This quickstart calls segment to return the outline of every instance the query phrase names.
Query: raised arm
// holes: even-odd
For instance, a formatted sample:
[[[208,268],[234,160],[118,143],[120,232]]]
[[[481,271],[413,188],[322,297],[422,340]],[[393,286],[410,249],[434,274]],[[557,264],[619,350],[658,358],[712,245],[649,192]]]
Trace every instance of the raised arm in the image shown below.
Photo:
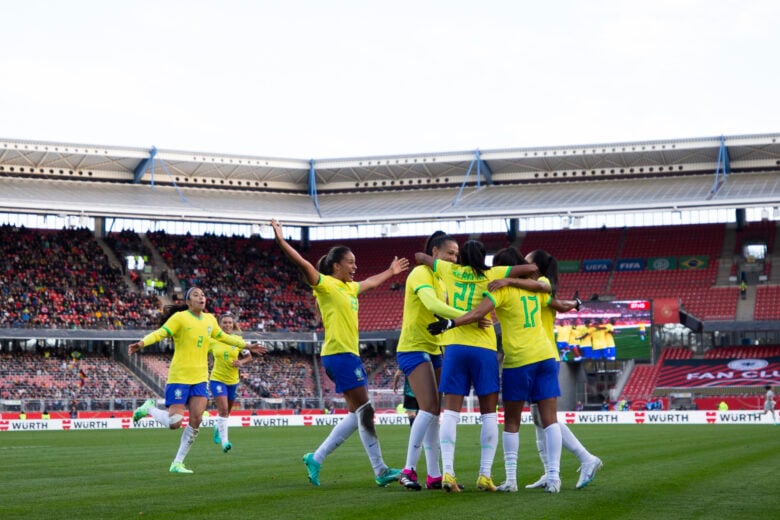
[[[315,285],[319,282],[320,274],[314,266],[308,261],[284,239],[282,224],[273,218],[270,223],[274,230],[276,241],[284,253],[292,262],[296,264],[303,273],[309,285]]]
[[[394,257],[388,269],[382,272],[372,276],[360,282],[360,292],[361,294],[377,287],[391,278],[409,269],[409,261],[405,258]]]

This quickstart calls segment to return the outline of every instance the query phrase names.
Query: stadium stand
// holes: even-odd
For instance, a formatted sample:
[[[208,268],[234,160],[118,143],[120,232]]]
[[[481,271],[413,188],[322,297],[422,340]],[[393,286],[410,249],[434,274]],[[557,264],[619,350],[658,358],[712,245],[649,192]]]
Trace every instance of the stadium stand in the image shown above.
[[[116,409],[125,409],[124,400],[130,398],[140,398],[147,395],[148,391],[125,366],[104,355],[94,354],[79,354],[78,358],[71,357],[62,351],[48,356],[48,352],[0,354],[0,398],[5,399],[15,399],[36,400],[31,409],[66,410],[72,400],[76,400],[82,403],[81,409],[94,406]]]
[[[19,328],[46,328],[69,329],[77,328],[100,329],[149,328],[156,320],[159,303],[156,297],[138,294],[125,285],[121,272],[112,266],[88,229],[38,230],[2,225],[0,229],[0,319],[0,327]]]
[[[780,286],[772,285],[774,286],[758,286],[756,294],[756,301],[754,311],[754,320],[780,320]]]
[[[183,285],[182,290],[196,285],[205,288],[210,310],[217,316],[229,310],[237,315],[242,329],[263,331],[314,330],[319,326],[314,310],[310,291],[301,281],[296,270],[278,251],[273,242],[255,237],[220,237],[209,235],[195,237],[191,235],[180,236],[169,235],[161,231],[147,235]]]

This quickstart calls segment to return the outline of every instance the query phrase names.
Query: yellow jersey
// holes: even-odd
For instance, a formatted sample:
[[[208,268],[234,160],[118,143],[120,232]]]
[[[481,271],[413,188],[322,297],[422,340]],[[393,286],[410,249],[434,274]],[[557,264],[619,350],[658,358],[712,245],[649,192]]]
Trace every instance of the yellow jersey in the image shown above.
[[[160,329],[145,336],[142,341],[145,346],[155,343],[167,337],[172,337],[174,344],[174,353],[168,373],[167,384],[196,384],[208,381],[208,352],[211,339],[217,339],[222,342],[242,348],[246,345],[244,339],[239,336],[223,333],[216,320],[212,314],[204,312],[198,317],[188,310],[175,312]]]
[[[487,290],[487,285],[493,280],[508,277],[512,267],[500,266],[490,268],[481,275],[477,275],[472,268],[437,259],[434,263],[434,273],[440,274],[444,282],[446,291],[450,299],[449,305],[459,310],[470,311],[482,301]],[[445,339],[447,345],[455,344],[473,346],[493,350],[497,350],[494,327],[480,328],[479,323],[475,322],[451,329],[450,334]]]
[[[359,356],[358,307],[358,296],[361,285],[357,282],[344,282],[329,275],[320,275],[317,284],[312,287],[322,319],[325,332],[325,337],[321,352],[321,356],[345,353],[351,353]]]
[[[502,327],[503,368],[514,368],[528,365],[556,357],[556,350],[552,345],[544,325],[541,310],[548,307],[550,300],[550,295],[546,293],[537,293],[514,287],[506,286],[492,293],[484,294],[494,302],[496,315]]]

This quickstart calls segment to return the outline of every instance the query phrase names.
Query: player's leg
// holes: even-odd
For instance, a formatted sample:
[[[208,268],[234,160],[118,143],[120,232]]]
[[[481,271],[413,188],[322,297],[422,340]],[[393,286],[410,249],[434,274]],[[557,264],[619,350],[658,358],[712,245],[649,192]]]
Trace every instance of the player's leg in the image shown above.
[[[545,490],[554,494],[560,491],[560,459],[562,444],[560,426],[557,421],[557,407],[555,398],[543,399],[537,403],[544,431],[547,456],[546,473],[547,482]]]
[[[408,444],[406,461],[400,481],[407,489],[420,490],[421,486],[418,481],[416,469],[420,454],[424,443],[424,439],[432,422],[438,421],[439,411],[439,401],[433,365],[427,360],[429,355],[419,352],[403,356],[399,355],[399,364],[405,373],[418,404],[418,411],[414,422],[411,427]],[[407,374],[410,365],[417,361],[421,361]],[[401,362],[402,357],[412,361],[408,363]]]
[[[392,482],[398,481],[402,470],[389,468],[383,459],[374,419],[375,413],[373,406],[369,399],[367,387],[364,383],[362,386],[351,388],[343,393],[349,410],[354,410],[357,420],[358,432],[373,469],[377,485],[385,486]]]
[[[184,467],[184,460],[199,433],[199,427],[208,402],[208,389],[206,381],[195,385],[190,385],[189,396],[187,402],[187,408],[189,412],[189,424],[183,430],[180,442],[180,446],[171,468],[172,472],[182,473],[191,472]]]
[[[494,461],[499,439],[499,433],[497,419],[498,394],[500,386],[498,359],[495,352],[487,349],[472,348],[472,361],[469,365],[475,392],[478,396],[482,423],[481,427],[480,438],[481,451],[479,476],[477,482],[477,488],[486,491],[496,491],[496,487],[492,480],[492,466]]]
[[[322,464],[327,456],[337,448],[358,429],[358,420],[354,408],[350,408],[346,418],[335,425],[328,436],[314,452],[306,453],[303,457],[303,462],[307,469],[308,477],[311,483],[316,486],[320,485],[319,475]],[[340,354],[320,357],[328,377],[335,383],[336,391],[344,394],[344,387],[350,387],[361,384],[354,371],[356,363],[353,358],[358,357],[350,354]],[[365,385],[365,375],[361,383]],[[358,371],[359,376],[362,371]]]
[[[471,385],[471,381],[469,373],[469,351],[476,349],[460,345],[449,345],[443,362],[439,390],[444,396],[444,408],[441,415],[440,430],[440,445],[443,475],[442,486],[445,491],[452,492],[459,492],[460,488],[455,477],[454,460],[456,441],[456,429],[465,395],[468,395]]]
[[[522,410],[525,402],[508,400],[505,398],[503,402],[504,406],[504,418],[503,445],[505,472],[506,476],[505,481],[497,487],[497,491],[510,492],[515,492],[518,490],[517,485],[517,462],[519,447],[519,430],[521,419]],[[506,387],[503,394],[506,396]]]

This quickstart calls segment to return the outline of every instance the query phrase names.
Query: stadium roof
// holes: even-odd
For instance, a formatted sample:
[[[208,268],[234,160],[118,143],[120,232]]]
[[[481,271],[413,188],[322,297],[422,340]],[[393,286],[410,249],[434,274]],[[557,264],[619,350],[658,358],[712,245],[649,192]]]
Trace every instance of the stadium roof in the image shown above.
[[[0,139],[0,211],[6,212],[241,223],[256,223],[279,217],[288,225],[317,226],[325,225],[492,218],[515,218],[544,215],[573,215],[702,208],[772,206],[780,205],[780,133],[637,142],[331,159],[291,159],[91,145]]]

